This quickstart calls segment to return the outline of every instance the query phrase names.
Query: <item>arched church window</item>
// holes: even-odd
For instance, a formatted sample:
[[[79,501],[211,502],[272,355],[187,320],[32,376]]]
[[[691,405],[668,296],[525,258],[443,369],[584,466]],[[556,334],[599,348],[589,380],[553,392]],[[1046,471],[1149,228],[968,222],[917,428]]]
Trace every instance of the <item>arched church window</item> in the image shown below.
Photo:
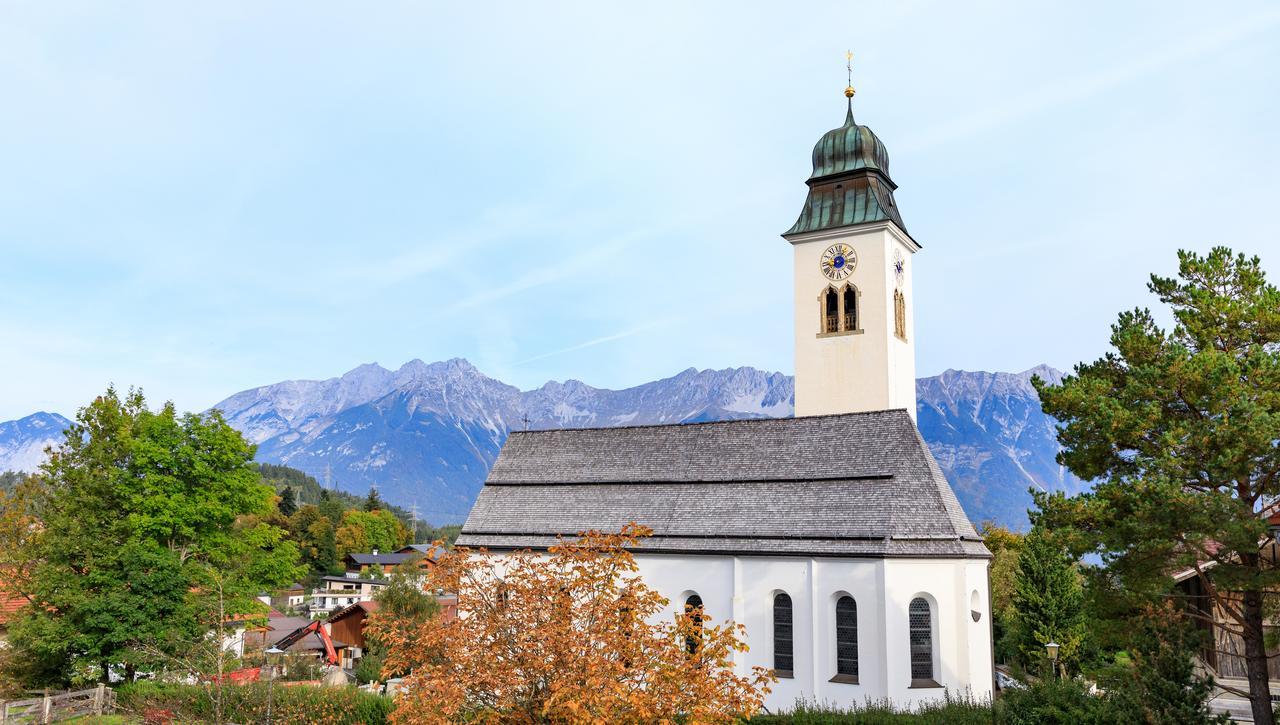
[[[895,289],[894,296],[894,307],[895,335],[905,341],[906,339],[906,322],[905,297],[901,291]]]
[[[823,296],[824,324],[822,330],[826,333],[834,333],[839,331],[839,296],[835,289],[828,287]]]
[[[858,292],[856,288],[851,285],[846,285],[842,293],[843,299],[843,330],[847,332],[859,329],[858,322]]]
[[[858,634],[856,601],[850,596],[844,595],[837,600],[835,610],[837,675],[832,678],[832,682],[843,682],[856,684],[858,680]]]
[[[634,594],[629,587],[622,591],[616,602],[619,625],[625,642],[627,651],[631,650],[630,642],[636,629],[637,621],[634,609],[636,604]],[[630,669],[632,665],[630,657],[623,656],[623,669]]]
[[[703,601],[697,593],[691,595],[685,600],[684,611],[692,630],[686,637],[685,646],[690,655],[696,653],[701,643],[701,639],[703,620]]]
[[[793,653],[793,616],[792,601],[789,595],[784,592],[779,592],[774,596],[773,607],[773,635],[774,657],[774,671],[776,676],[787,678],[793,677],[794,660]]]
[[[933,626],[930,603],[925,599],[919,596],[909,603],[909,632],[912,687],[929,686],[936,686],[934,679]]]

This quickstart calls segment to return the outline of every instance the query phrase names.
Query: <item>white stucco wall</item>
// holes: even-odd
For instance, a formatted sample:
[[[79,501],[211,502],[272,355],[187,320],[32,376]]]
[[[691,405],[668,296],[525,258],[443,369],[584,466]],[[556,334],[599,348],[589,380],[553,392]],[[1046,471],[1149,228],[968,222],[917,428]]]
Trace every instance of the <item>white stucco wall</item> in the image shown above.
[[[788,237],[794,248],[795,415],[806,416],[905,408],[915,418],[914,298],[912,288],[913,254],[921,248],[891,222],[821,231]],[[829,285],[838,289],[847,282],[859,289],[860,333],[822,335],[820,297]],[[820,270],[822,252],[839,241],[854,247],[858,265],[846,279],[832,283]],[[893,266],[895,249],[903,254],[905,269],[901,286],[906,302],[906,340],[895,336],[893,294],[898,285]]]
[[[986,560],[953,560],[863,559],[649,555],[636,555],[644,582],[671,600],[664,617],[674,616],[690,593],[701,595],[707,615],[719,623],[731,618],[746,625],[749,650],[739,658],[742,672],[753,666],[773,667],[773,596],[783,590],[793,599],[794,679],[780,679],[765,703],[772,712],[790,709],[801,696],[846,705],[887,698],[904,708],[944,697],[944,691],[989,699],[992,691],[992,666]],[[939,688],[911,688],[908,624],[908,603],[921,595],[933,604],[935,673]],[[845,592],[856,599],[858,618],[859,684],[829,682],[836,671],[835,634],[835,602]],[[970,606],[976,601],[979,618],[975,623]]]

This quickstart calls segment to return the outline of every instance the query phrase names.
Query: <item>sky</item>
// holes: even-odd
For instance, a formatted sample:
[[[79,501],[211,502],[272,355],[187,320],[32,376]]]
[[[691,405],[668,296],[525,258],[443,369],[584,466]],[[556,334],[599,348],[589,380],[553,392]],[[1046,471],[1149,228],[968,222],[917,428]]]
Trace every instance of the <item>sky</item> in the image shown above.
[[[1019,371],[1044,362],[1062,369],[1105,353],[1109,326],[1120,310],[1156,304],[1144,286],[1150,273],[1173,274],[1178,248],[1206,251],[1217,243],[1260,256],[1274,279],[1280,271],[1280,7],[1273,3],[652,2],[648,3],[0,2],[0,421],[43,410],[70,415],[111,384],[199,411],[242,389],[289,379],[332,377],[363,363],[467,358],[485,373],[525,389],[568,378],[617,389],[696,368],[743,366],[792,372],[791,247],[780,237],[802,209],[813,142],[844,119],[845,49],[854,51],[855,115],[886,143],[906,229],[924,248],[913,260],[918,373],[928,376],[949,369]]]

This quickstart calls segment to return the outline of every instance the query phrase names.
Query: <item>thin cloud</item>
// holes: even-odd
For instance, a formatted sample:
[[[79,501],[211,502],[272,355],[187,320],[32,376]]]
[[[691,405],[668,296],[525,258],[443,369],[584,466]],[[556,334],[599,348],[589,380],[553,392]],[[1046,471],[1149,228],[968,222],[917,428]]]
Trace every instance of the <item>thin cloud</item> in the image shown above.
[[[1280,24],[1280,9],[1273,9],[1190,40],[1181,40],[1176,44],[1123,65],[1119,65],[1091,75],[1055,82],[1040,84],[1039,89],[993,109],[989,107],[982,111],[930,129],[913,139],[906,139],[898,154],[915,154],[954,142],[959,139],[980,134],[1051,109],[1074,104],[1081,100],[1136,81],[1172,66],[1205,56],[1229,46],[1246,37],[1259,34]]]
[[[665,319],[650,322],[616,333],[591,339],[571,346],[533,356],[517,362],[513,365],[521,365],[607,343],[630,337],[652,329],[668,325],[671,320]]]
[[[499,286],[489,287],[451,304],[442,311],[442,316],[447,316],[466,309],[504,299],[543,286],[564,280],[596,268],[601,264],[617,258],[622,251],[642,234],[632,234],[603,245],[595,245],[552,264],[535,269],[517,279]]]

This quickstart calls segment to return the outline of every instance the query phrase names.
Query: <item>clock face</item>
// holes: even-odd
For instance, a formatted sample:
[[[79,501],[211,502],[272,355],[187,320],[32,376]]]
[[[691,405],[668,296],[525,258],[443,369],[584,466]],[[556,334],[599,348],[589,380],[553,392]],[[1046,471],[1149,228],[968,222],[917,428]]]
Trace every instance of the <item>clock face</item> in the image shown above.
[[[823,273],[828,279],[835,281],[844,279],[850,275],[856,267],[857,261],[856,253],[848,244],[838,243],[828,248],[823,254],[820,260],[820,266]]]
[[[897,284],[900,288],[903,284],[905,269],[905,260],[902,254],[901,250],[895,250],[893,265],[893,268]]]

